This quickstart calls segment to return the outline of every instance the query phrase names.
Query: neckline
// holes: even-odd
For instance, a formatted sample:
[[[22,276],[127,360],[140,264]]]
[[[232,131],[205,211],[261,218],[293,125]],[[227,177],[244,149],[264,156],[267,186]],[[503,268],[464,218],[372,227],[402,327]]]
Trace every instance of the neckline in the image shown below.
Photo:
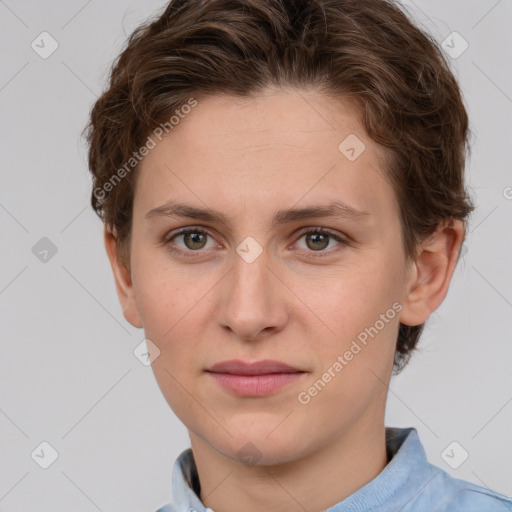
[[[377,476],[348,497],[329,508],[324,512],[343,512],[347,511],[356,512],[374,509],[385,504],[395,496],[407,496],[410,492],[411,480],[417,480],[417,486],[421,484],[425,476],[421,471],[429,464],[415,428],[408,428],[386,427],[385,432],[388,463]],[[193,453],[191,448],[187,448],[179,455],[173,470],[173,493],[178,510],[185,510],[191,506],[199,512],[208,512],[212,509],[205,508],[200,499],[201,486]],[[409,479],[409,475],[416,475]]]

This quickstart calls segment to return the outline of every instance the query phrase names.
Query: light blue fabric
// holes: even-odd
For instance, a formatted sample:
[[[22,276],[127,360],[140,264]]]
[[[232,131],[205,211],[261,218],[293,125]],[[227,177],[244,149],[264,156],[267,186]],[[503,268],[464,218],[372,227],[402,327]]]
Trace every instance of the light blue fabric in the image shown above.
[[[483,487],[463,480],[454,478],[444,471],[428,462],[424,449],[414,428],[394,428],[386,427],[386,441],[388,452],[392,458],[388,464],[378,476],[352,494],[324,512],[512,512],[512,499]],[[180,455],[174,464],[172,480],[172,491],[175,505],[168,504],[155,512],[215,512],[204,506],[189,484],[196,470],[190,447]]]

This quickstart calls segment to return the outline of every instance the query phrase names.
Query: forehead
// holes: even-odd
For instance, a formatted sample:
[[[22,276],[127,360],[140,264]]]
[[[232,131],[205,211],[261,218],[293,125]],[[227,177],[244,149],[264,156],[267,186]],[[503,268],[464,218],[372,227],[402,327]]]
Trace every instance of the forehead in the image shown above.
[[[270,91],[253,98],[242,98],[226,95],[212,96],[198,100],[197,106],[179,122],[170,133],[164,136],[141,162],[135,196],[136,208],[151,209],[175,198],[197,205],[223,211],[228,215],[239,215],[241,206],[263,216],[279,207],[325,203],[339,200],[357,209],[370,211],[377,216],[385,209],[396,209],[394,193],[384,176],[386,152],[368,137],[361,122],[358,111],[348,102],[309,91],[290,89]]]

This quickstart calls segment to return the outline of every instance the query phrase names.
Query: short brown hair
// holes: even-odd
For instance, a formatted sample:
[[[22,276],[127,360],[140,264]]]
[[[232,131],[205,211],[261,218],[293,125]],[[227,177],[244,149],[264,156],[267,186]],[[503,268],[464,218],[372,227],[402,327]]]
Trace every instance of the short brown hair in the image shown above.
[[[129,269],[132,214],[137,165],[114,183],[112,177],[144,143],[149,133],[192,98],[223,93],[248,97],[269,86],[312,87],[355,104],[369,136],[393,155],[385,170],[399,202],[404,251],[408,259],[414,256],[418,242],[434,232],[441,221],[461,220],[467,230],[467,218],[474,208],[464,185],[465,158],[469,148],[468,118],[459,86],[434,38],[413,24],[399,5],[391,0],[177,0],[169,3],[160,15],[138,27],[129,38],[122,52],[112,64],[109,87],[94,104],[86,127],[89,167],[93,177],[92,207],[119,240],[120,259]],[[400,324],[394,363],[395,374],[404,367],[417,344],[424,325],[411,326]]]

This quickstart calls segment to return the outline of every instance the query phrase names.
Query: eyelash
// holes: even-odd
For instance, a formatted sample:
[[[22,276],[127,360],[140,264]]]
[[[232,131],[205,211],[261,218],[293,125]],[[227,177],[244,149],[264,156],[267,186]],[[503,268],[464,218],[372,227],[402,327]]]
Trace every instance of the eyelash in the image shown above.
[[[197,233],[212,237],[213,237],[209,232],[199,227],[188,227],[190,228],[185,228],[171,235],[164,240],[164,245],[169,246],[170,250],[186,257],[193,258],[200,257],[203,250],[191,251],[193,250],[183,251],[182,249],[178,249],[172,246],[172,242],[177,236],[184,235],[191,233]],[[350,245],[348,241],[323,228],[315,227],[313,228],[308,228],[300,234],[299,239],[309,234],[321,234],[326,235],[338,242],[340,246],[346,246]],[[314,258],[320,258],[330,256],[334,252],[342,249],[336,249],[315,251],[310,250],[311,256]],[[193,256],[189,253],[199,253]],[[315,252],[323,253],[325,254],[314,254]]]

